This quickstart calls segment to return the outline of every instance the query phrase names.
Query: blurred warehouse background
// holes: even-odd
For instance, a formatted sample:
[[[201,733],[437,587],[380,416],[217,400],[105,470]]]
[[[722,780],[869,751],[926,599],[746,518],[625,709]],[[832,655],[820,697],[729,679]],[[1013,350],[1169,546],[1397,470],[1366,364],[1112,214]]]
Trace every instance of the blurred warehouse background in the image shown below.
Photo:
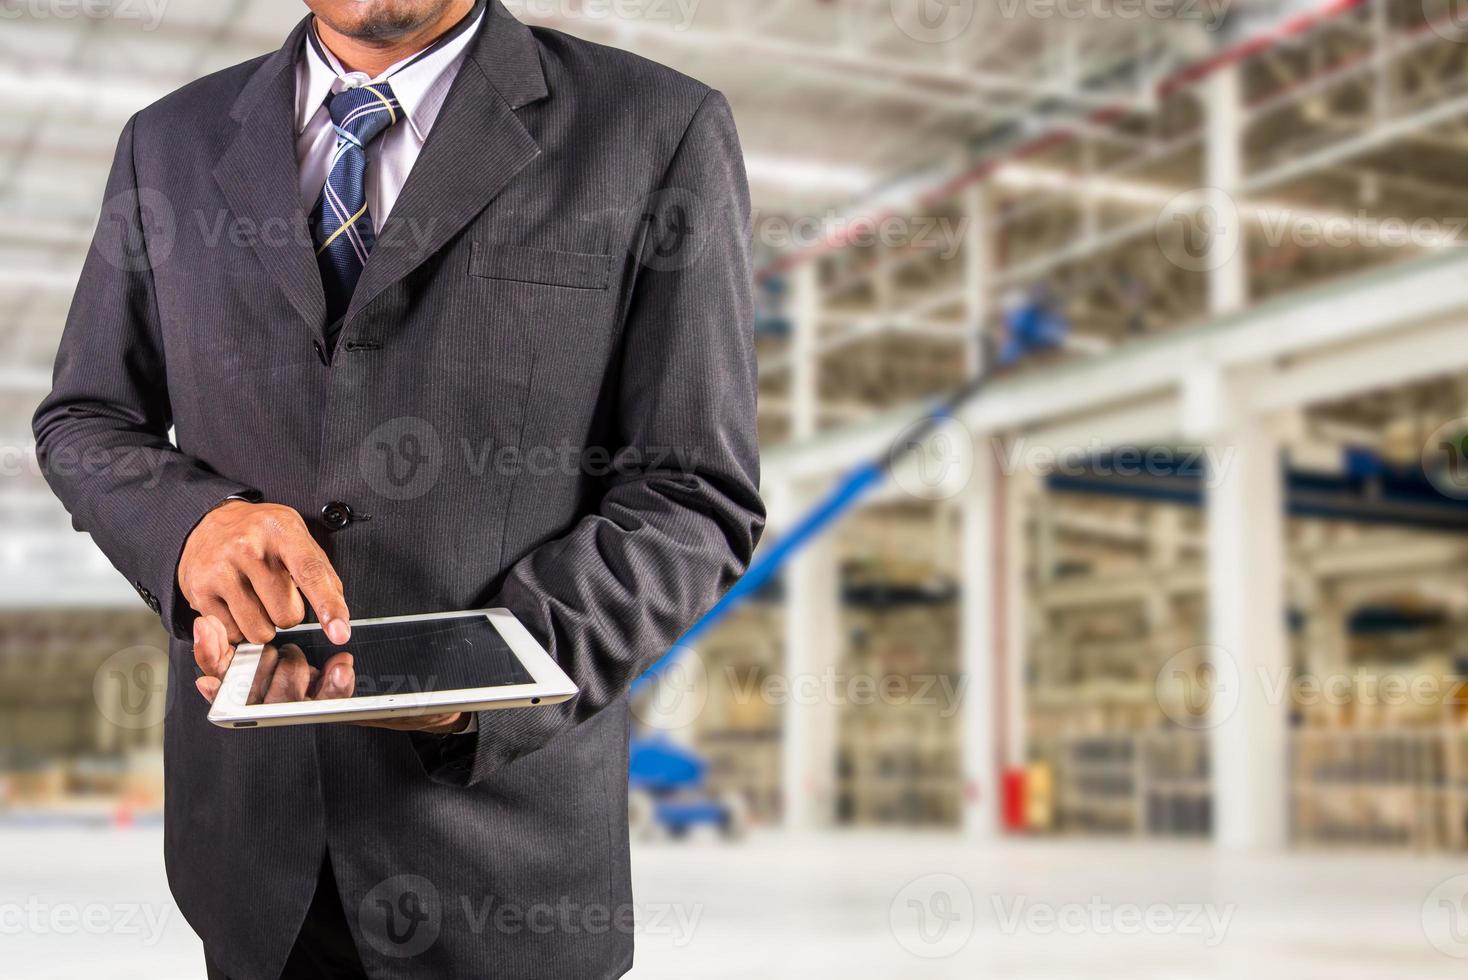
[[[754,198],[764,484],[772,521],[766,549],[849,472],[903,440],[929,406],[984,369],[996,378],[841,521],[636,695],[640,754],[633,771],[641,977],[805,976],[818,966],[859,976],[1456,977],[1468,950],[1468,205],[1468,2],[1369,0],[515,0],[521,20],[637,51],[725,91],[741,129]],[[304,10],[297,0],[0,0],[0,452],[0,975],[72,977],[104,955],[120,976],[198,976],[197,945],[169,902],[161,871],[162,726],[169,712],[161,627],[45,490],[29,432],[92,229],[117,133],[130,113],[193,78],[274,48]],[[103,908],[94,930],[59,912]]]

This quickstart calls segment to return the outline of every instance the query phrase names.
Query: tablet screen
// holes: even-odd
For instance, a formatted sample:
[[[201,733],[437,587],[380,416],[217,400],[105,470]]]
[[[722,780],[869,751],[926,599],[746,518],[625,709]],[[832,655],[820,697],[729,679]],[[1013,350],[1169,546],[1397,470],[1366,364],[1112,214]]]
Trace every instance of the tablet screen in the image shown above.
[[[310,682],[332,654],[351,652],[355,673],[354,698],[529,684],[535,682],[494,626],[482,616],[467,616],[415,622],[354,625],[349,643],[337,647],[319,629],[287,634],[265,647],[246,704],[276,703],[309,699]]]

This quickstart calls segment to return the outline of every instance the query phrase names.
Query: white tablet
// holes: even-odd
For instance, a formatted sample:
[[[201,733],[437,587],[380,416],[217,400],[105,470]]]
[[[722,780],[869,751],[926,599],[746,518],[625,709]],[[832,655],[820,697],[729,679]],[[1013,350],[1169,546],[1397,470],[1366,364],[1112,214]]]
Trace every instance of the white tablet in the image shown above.
[[[273,643],[239,645],[208,716],[211,723],[232,729],[364,720],[562,703],[576,694],[575,685],[517,619],[506,609],[478,610],[353,621],[350,642],[336,647],[316,624],[280,631]],[[321,699],[315,686],[327,658],[350,652],[354,679],[350,696]]]

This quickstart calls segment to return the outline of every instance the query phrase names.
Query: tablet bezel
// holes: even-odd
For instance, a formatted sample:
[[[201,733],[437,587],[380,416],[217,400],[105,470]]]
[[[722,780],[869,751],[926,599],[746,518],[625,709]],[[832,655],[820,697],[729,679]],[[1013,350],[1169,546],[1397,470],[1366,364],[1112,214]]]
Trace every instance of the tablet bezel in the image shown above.
[[[470,617],[486,618],[534,680],[528,684],[401,693],[361,697],[251,705],[246,704],[264,644],[239,644],[207,718],[217,726],[234,729],[328,722],[371,720],[436,714],[448,711],[474,711],[561,703],[578,693],[574,683],[507,608],[489,608],[428,614],[376,618],[354,621],[354,627],[384,624],[415,623]],[[291,635],[322,631],[318,623],[279,631],[273,643],[289,642]]]

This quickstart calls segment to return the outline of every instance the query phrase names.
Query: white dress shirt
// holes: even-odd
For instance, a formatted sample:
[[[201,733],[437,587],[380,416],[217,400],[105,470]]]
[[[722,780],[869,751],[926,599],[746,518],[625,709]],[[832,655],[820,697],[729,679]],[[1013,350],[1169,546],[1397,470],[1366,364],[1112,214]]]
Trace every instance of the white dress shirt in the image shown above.
[[[325,101],[329,96],[370,83],[388,81],[407,118],[393,125],[367,147],[366,191],[368,208],[376,230],[382,229],[420,153],[483,18],[482,12],[473,24],[426,57],[416,61],[422,51],[400,61],[374,79],[361,72],[348,72],[317,36],[319,47],[307,40],[296,62],[296,149],[299,168],[301,200],[308,214],[314,210],[326,181],[338,139]]]

